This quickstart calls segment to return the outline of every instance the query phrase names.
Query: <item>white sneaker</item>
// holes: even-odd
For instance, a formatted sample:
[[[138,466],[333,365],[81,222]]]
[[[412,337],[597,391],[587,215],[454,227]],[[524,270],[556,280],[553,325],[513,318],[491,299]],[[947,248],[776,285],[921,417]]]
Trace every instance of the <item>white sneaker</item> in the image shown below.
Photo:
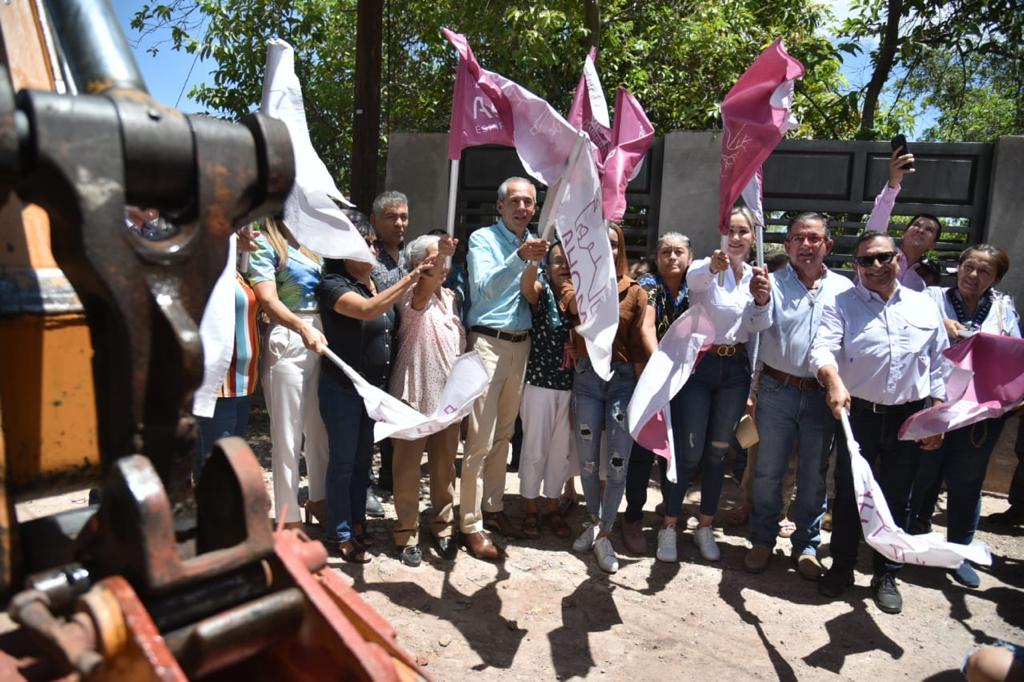
[[[709,526],[698,528],[693,537],[694,542],[697,546],[702,557],[708,561],[718,561],[721,557],[720,551],[715,541],[713,529]]]
[[[674,563],[678,562],[677,543],[677,535],[675,527],[660,529],[657,536],[657,544],[656,559],[663,562]]]
[[[608,573],[616,573],[619,567],[618,561],[609,538],[606,536],[597,539],[593,546],[593,551],[597,559],[598,564],[601,569]]]
[[[580,553],[589,551],[593,548],[600,529],[599,524],[588,520],[584,525],[584,530],[573,543],[572,547],[573,551]]]

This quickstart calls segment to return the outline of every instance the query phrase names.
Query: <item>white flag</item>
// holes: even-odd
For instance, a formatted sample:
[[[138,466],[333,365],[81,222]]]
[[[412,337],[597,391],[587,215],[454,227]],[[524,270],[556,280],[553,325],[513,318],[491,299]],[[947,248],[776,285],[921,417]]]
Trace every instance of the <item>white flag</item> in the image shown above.
[[[860,447],[853,435],[848,416],[844,413],[841,419],[850,456],[857,507],[865,540],[874,549],[891,561],[953,569],[958,568],[965,559],[980,565],[991,565],[991,554],[989,548],[979,540],[975,540],[969,545],[946,542],[939,533],[912,535],[899,528],[894,521],[882,491],[874,477],[870,466],[860,453]]]
[[[294,71],[294,50],[286,41],[273,39],[268,42],[266,68],[261,108],[262,112],[285,123],[291,138],[295,163],[295,184],[284,205],[284,222],[295,238],[300,244],[325,257],[340,258],[376,263],[364,240],[334,201],[353,206],[338,189],[329,171],[312,146],[307,125],[300,83]]]
[[[446,382],[438,406],[431,415],[425,416],[407,404],[369,383],[357,372],[328,349],[324,355],[345,373],[353,383],[356,390],[362,398],[369,417],[375,421],[374,432],[375,443],[389,437],[404,440],[416,440],[438,432],[461,420],[471,411],[476,400],[486,390],[490,377],[476,350],[463,354],[455,362]]]
[[[192,411],[194,415],[208,418],[213,416],[218,394],[229,368],[234,352],[235,328],[235,268],[237,236],[232,234],[229,240],[227,261],[209,297],[201,319],[199,329],[204,359],[204,373],[202,383],[194,394]]]

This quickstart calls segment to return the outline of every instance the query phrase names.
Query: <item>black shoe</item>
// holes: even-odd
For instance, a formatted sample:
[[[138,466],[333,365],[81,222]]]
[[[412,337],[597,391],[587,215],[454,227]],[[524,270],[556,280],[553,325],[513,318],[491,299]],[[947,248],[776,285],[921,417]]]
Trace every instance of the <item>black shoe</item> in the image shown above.
[[[836,598],[842,595],[846,589],[854,584],[854,577],[852,569],[837,567],[833,566],[818,582],[818,591],[823,595],[830,598]]]
[[[433,536],[435,546],[442,559],[448,560],[452,560],[456,558],[458,550],[458,544],[453,536],[441,537]]]
[[[902,598],[898,589],[895,576],[891,572],[872,578],[871,586],[874,596],[875,601],[880,610],[886,613],[893,614],[897,614],[901,612],[902,608]]]
[[[418,567],[422,561],[422,553],[418,546],[408,546],[403,548],[400,555],[400,559],[403,564],[409,567]]]
[[[380,501],[375,494],[371,486],[367,489],[366,508],[365,512],[367,517],[372,518],[384,518],[385,514],[384,509]]]
[[[910,534],[915,535],[922,535],[931,533],[933,530],[931,520],[920,520],[914,519],[911,524]]]

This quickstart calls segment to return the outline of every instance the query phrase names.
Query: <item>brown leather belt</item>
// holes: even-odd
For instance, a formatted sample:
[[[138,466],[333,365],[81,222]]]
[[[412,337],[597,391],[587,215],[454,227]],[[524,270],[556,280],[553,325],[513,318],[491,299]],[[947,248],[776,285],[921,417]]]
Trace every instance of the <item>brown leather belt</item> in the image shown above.
[[[769,376],[783,384],[793,386],[802,391],[812,391],[823,390],[823,388],[815,378],[802,378],[786,373],[767,365],[763,365],[762,371],[765,375]]]
[[[524,331],[520,332],[510,332],[498,330],[483,326],[473,326],[470,331],[501,340],[512,342],[522,342],[529,338],[529,332]]]
[[[732,345],[723,345],[713,344],[708,348],[707,353],[721,357],[731,357],[736,355],[741,352],[745,353],[745,344],[741,343],[739,343]]]

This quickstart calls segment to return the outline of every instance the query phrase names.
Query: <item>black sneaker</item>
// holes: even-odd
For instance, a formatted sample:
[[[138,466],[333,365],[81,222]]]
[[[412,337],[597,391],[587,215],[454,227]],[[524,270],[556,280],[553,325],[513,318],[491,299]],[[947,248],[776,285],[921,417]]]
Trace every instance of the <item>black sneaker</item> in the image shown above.
[[[846,589],[854,584],[854,578],[853,569],[833,566],[827,573],[818,580],[818,592],[824,596],[831,598],[836,598],[842,595]]]
[[[901,612],[902,608],[902,599],[896,583],[895,575],[888,573],[872,578],[871,586],[874,596],[875,601],[880,610],[886,613],[893,614],[897,614]]]
[[[458,545],[454,537],[450,536],[444,537],[433,536],[435,546],[442,559],[449,560],[455,559],[458,551]]]
[[[418,546],[406,546],[401,552],[400,559],[403,564],[409,567],[418,567],[422,561],[422,553]]]
[[[367,490],[366,506],[365,513],[368,518],[384,518],[385,514],[384,509],[380,501],[375,494],[371,486]]]

